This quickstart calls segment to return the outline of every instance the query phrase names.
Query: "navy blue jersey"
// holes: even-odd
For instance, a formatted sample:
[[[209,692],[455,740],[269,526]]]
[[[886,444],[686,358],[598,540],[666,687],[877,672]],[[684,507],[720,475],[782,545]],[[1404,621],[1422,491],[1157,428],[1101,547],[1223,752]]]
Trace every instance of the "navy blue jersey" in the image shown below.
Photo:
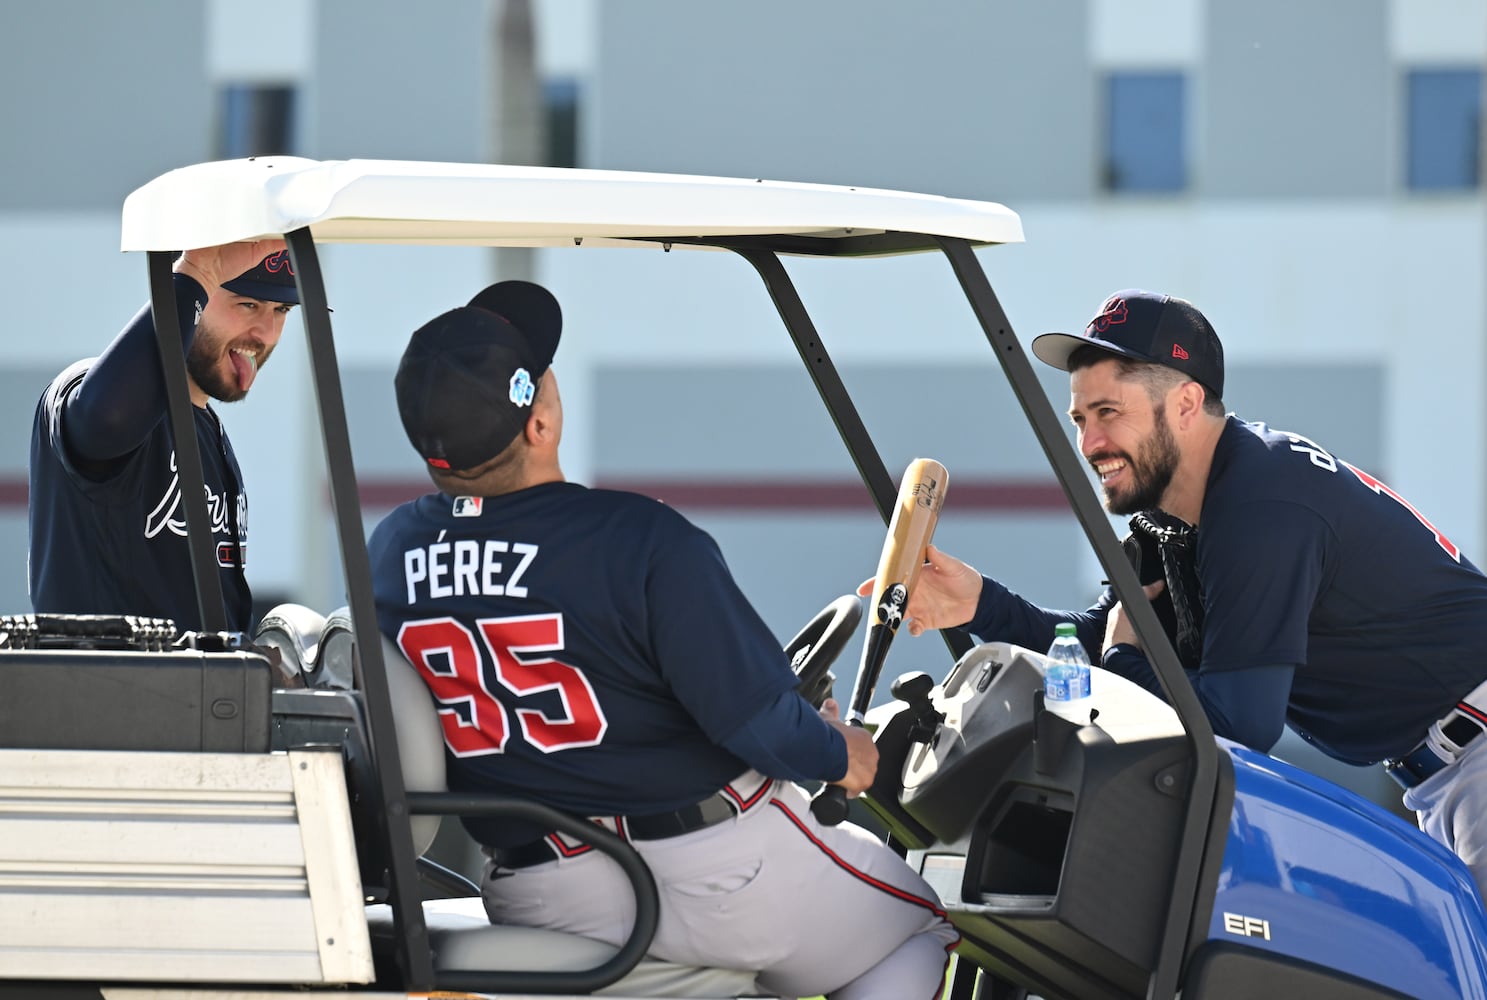
[[[1201,671],[1226,671],[1284,664],[1296,665],[1286,717],[1294,729],[1340,759],[1367,762],[1408,752],[1430,726],[1487,676],[1487,578],[1415,508],[1386,485],[1301,436],[1231,417],[1215,450],[1197,535],[1197,567],[1205,613]]]
[[[430,494],[397,508],[374,530],[369,545],[379,625],[416,667],[438,700],[451,762],[450,787],[511,792],[580,815],[641,814],[674,809],[702,800],[750,765],[720,746],[741,724],[795,686],[795,678],[777,641],[736,586],[713,539],[670,508],[638,495],[555,481],[491,499]],[[470,823],[477,840],[500,843],[496,828]],[[825,729],[813,714],[808,724]]]
[[[1204,614],[1201,666],[1190,675],[1216,727],[1244,700],[1252,706],[1283,702],[1263,691],[1245,691],[1244,686],[1285,683],[1288,673],[1261,668],[1290,667],[1284,721],[1305,738],[1336,759],[1362,765],[1409,752],[1422,738],[1427,728],[1487,677],[1487,578],[1415,508],[1383,483],[1301,436],[1230,417],[1215,449],[1197,532],[1196,562]],[[1035,607],[988,579],[971,630],[978,635],[1043,649],[1056,621],[1075,620],[1086,645],[1098,648],[1111,593],[1081,615]],[[1106,665],[1156,689],[1143,657],[1107,656]]]
[[[159,394],[148,404],[159,408],[159,418],[142,444],[101,479],[91,478],[69,455],[62,427],[62,409],[87,372],[92,359],[71,365],[50,384],[38,404],[32,430],[29,490],[29,576],[32,605],[37,612],[128,614],[172,618],[181,629],[198,629],[201,624],[165,398]],[[210,408],[193,408],[229,630],[247,631],[250,626],[252,601],[243,566],[247,535],[247,506],[240,469],[223,428]]]

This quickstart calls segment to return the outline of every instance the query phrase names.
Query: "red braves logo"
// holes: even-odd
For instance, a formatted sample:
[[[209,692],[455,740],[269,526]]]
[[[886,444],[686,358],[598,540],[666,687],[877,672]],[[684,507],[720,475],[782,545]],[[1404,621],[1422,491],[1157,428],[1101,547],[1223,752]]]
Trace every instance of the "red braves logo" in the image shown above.
[[[1090,323],[1085,331],[1087,336],[1092,336],[1095,332],[1104,333],[1111,325],[1122,324],[1128,319],[1128,310],[1124,299],[1112,298],[1103,305],[1101,311]]]
[[[284,272],[290,275],[295,274],[286,248],[265,258],[261,264],[270,273]]]

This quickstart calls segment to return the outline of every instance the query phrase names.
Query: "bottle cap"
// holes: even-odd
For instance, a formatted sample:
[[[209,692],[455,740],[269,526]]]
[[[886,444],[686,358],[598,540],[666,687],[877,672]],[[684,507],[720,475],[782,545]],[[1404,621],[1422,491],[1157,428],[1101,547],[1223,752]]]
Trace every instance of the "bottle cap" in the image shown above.
[[[1072,637],[1077,635],[1077,630],[1075,624],[1066,622],[1057,624],[1055,628],[1055,637],[1062,637],[1068,636]]]

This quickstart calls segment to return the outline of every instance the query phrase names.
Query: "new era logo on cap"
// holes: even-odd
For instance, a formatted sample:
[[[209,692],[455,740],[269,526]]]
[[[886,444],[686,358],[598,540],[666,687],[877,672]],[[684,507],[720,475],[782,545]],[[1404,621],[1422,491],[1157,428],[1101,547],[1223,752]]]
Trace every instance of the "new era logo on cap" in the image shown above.
[[[1081,347],[1092,346],[1123,357],[1177,369],[1203,385],[1221,399],[1224,385],[1223,347],[1208,320],[1191,303],[1179,298],[1138,289],[1116,292],[1106,299],[1081,336],[1064,333],[1046,333],[1033,339],[1032,352],[1043,362],[1068,371],[1070,356]]]

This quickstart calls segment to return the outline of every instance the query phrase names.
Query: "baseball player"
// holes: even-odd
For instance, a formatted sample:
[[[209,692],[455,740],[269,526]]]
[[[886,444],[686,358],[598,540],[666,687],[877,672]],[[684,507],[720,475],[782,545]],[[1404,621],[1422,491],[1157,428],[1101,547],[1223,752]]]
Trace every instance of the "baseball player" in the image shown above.
[[[98,358],[79,361],[59,374],[41,396],[33,422],[29,475],[29,580],[32,605],[37,612],[129,614],[173,619],[183,630],[201,627],[162,369],[149,305],[141,309]],[[250,629],[252,598],[244,573],[248,506],[240,472],[230,442],[209,400],[229,402],[243,398],[276,345],[298,294],[283,241],[256,241],[185,251],[173,267],[193,407],[228,626],[237,632]]]
[[[557,458],[564,414],[550,364],[562,329],[558,302],[541,286],[508,280],[415,331],[396,372],[396,392],[403,425],[439,491],[398,507],[372,533],[370,552],[379,625],[422,675],[440,706],[454,789],[507,792],[590,818],[631,842],[654,871],[662,910],[651,954],[677,963],[756,970],[761,987],[792,996],[825,993],[835,998],[933,999],[958,936],[929,886],[885,845],[860,828],[817,825],[797,780],[829,780],[856,794],[872,783],[877,751],[864,731],[839,723],[834,702],[820,716],[798,693],[783,651],[737,587],[712,539],[672,509],[640,495],[592,489],[565,481]],[[633,894],[613,860],[551,831],[508,821],[466,820],[488,857],[482,891],[492,921],[565,930],[619,944],[633,925]]]
[[[1355,765],[1385,761],[1426,832],[1455,851],[1473,871],[1480,890],[1487,882],[1487,831],[1478,821],[1487,811],[1487,670],[1487,579],[1426,516],[1388,486],[1305,437],[1224,414],[1222,346],[1208,321],[1188,301],[1131,289],[1109,297],[1081,336],[1053,332],[1034,339],[1032,350],[1042,361],[1071,372],[1071,407],[1081,451],[1099,477],[1108,510],[1134,516],[1127,551],[1140,552],[1142,577],[1217,734],[1263,752],[1276,742],[1285,723],[1333,758]],[[909,603],[910,633],[963,624],[979,637],[1046,649],[1058,621],[1072,621],[1105,667],[1161,693],[1139,643],[1109,588],[1086,613],[1039,609],[962,562],[931,548],[928,565]]]

